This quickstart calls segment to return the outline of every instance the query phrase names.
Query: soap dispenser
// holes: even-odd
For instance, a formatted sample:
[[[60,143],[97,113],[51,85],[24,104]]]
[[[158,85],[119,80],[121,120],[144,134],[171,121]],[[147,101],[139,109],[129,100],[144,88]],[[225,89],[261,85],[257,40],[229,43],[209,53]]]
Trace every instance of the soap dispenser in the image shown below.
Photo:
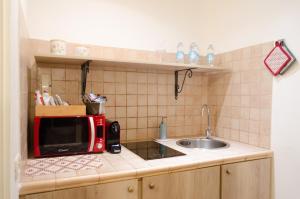
[[[162,119],[159,127],[160,135],[160,139],[167,139],[167,126],[165,121],[163,120],[168,117],[162,117]]]

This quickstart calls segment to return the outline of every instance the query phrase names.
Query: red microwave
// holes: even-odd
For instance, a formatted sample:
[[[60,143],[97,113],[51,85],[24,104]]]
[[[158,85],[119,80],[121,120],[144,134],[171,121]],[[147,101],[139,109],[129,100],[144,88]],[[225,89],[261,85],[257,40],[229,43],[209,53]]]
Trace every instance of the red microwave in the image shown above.
[[[105,116],[99,115],[89,115],[85,116],[73,116],[51,117],[34,117],[34,156],[37,157],[58,156],[75,154],[92,153],[103,152],[105,149]]]

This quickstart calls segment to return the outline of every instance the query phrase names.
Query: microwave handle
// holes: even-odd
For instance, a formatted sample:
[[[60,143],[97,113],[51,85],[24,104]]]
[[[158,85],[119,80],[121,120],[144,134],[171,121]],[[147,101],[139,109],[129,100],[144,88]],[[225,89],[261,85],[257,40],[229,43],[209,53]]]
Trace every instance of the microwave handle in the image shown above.
[[[89,119],[90,128],[91,138],[90,143],[89,152],[92,152],[94,147],[95,139],[95,128],[94,121],[93,117],[88,117]]]

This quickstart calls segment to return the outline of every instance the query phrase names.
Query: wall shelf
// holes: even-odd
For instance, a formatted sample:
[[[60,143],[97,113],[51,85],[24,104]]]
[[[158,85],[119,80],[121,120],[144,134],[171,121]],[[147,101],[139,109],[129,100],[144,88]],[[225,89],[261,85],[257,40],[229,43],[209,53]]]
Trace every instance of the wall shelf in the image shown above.
[[[106,67],[130,69],[153,70],[163,70],[170,71],[183,70],[193,68],[193,72],[197,72],[208,73],[225,72],[229,70],[218,66],[200,65],[196,65],[176,63],[154,62],[133,61],[129,60],[113,59],[105,59],[89,57],[64,56],[46,55],[35,55],[35,59],[37,63],[58,64],[81,65],[87,61],[91,61],[91,65],[94,65]]]

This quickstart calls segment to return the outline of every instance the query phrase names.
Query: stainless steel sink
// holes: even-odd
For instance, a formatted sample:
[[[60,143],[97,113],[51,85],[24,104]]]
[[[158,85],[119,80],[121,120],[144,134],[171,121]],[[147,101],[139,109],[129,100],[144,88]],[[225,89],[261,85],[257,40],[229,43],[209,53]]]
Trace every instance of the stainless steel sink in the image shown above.
[[[211,149],[215,149],[220,148],[229,147],[229,144],[225,142],[222,141],[209,138],[192,138],[190,139],[182,139],[177,141],[176,144],[183,147],[188,148],[198,148]]]

